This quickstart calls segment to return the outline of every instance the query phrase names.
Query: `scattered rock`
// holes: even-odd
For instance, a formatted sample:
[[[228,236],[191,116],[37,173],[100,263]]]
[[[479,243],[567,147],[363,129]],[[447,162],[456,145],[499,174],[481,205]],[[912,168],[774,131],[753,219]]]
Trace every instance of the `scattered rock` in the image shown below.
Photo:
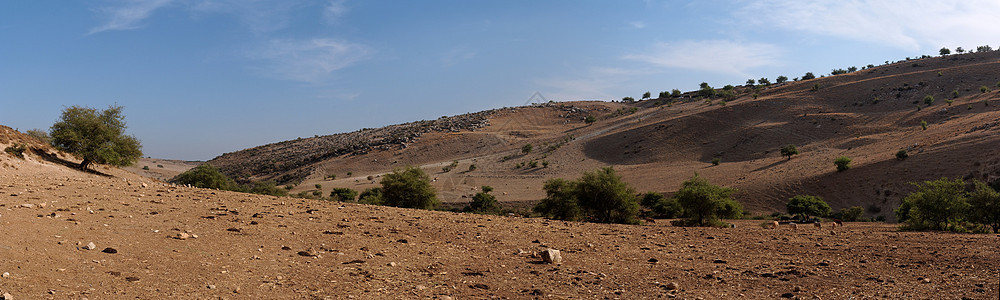
[[[126,277],[125,280],[129,282],[138,282],[140,279],[137,277]]]
[[[112,254],[116,254],[118,251],[114,248],[108,247],[104,249],[101,251],[104,253]]]
[[[0,276],[0,277],[5,278],[9,278],[11,276],[9,272],[5,272],[1,275]]]
[[[427,287],[422,285],[417,285],[415,288],[418,290],[423,290],[427,289]]]
[[[559,250],[551,249],[547,249],[541,253],[541,256],[544,262],[552,264],[561,264],[563,260],[562,258]]]
[[[394,267],[398,265],[394,262],[391,262],[386,265],[389,265],[387,266]]]
[[[173,238],[181,240],[185,240],[191,237],[191,235],[187,233],[183,232],[178,232]]]
[[[675,282],[671,282],[667,284],[666,283],[665,288],[668,290],[678,290],[679,288],[678,284]]]
[[[2,293],[4,294],[0,295],[0,300],[12,300],[13,298],[11,294],[7,293]]]
[[[317,256],[316,252],[314,250],[310,249],[306,250],[297,252],[298,255],[303,256],[309,257],[313,257]]]
[[[26,208],[33,208],[34,206],[34,204],[26,203],[25,204],[21,204],[21,207]]]
[[[96,245],[92,242],[89,242],[88,244],[83,247],[83,249],[87,250],[91,250],[96,249]]]
[[[210,284],[206,286],[208,287],[206,288],[210,289],[214,289],[217,287],[214,285]]]

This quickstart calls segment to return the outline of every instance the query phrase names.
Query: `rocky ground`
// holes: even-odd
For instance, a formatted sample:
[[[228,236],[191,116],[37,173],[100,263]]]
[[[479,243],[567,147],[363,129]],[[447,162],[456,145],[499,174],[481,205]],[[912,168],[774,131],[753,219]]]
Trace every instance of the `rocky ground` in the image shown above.
[[[401,209],[236,193],[171,186],[134,176],[109,177],[66,170],[54,171],[22,165],[16,170],[7,167],[0,176],[0,291],[13,299],[208,298],[314,298],[318,299],[451,298],[589,298],[629,299],[652,298],[708,299],[751,298],[851,299],[858,298],[997,299],[1000,236],[896,231],[894,224],[850,223],[841,228],[811,227],[764,229],[758,221],[736,221],[736,228],[672,228],[666,220],[643,226],[596,224]],[[562,264],[545,263],[539,254],[547,249],[561,250]]]

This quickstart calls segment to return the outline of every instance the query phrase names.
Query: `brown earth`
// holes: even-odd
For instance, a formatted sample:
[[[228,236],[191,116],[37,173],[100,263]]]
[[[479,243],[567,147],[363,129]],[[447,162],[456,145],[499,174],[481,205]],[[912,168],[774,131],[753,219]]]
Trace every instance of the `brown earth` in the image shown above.
[[[146,158],[141,158],[133,165],[121,169],[143,176],[164,181],[168,181],[178,175],[203,163],[203,161],[190,161],[163,159]]]
[[[878,223],[849,223],[840,228],[762,228],[759,221],[735,221],[736,229],[670,227],[665,219],[648,226],[581,223],[416,210],[257,195],[172,186],[110,168],[97,167],[104,175],[79,172],[29,155],[27,161],[0,154],[0,274],[0,293],[8,293],[13,299],[220,298],[224,299],[465,298],[590,298],[631,299],[652,298],[711,299],[795,297],[829,299],[870,298],[997,299],[1000,257],[996,250],[1000,236],[896,231],[895,226]],[[562,250],[563,264],[546,264],[535,254],[549,248]]]
[[[852,206],[866,207],[866,217],[894,219],[893,210],[904,196],[915,189],[910,183],[947,177],[993,181],[1000,179],[1000,91],[1000,51],[905,61],[836,76],[773,85],[758,91],[736,86],[738,97],[721,106],[718,97],[709,106],[693,92],[679,98],[645,100],[637,103],[568,102],[499,109],[477,114],[488,118],[487,125],[467,130],[430,131],[401,144],[383,144],[381,149],[324,158],[293,169],[306,176],[291,192],[312,192],[319,183],[324,196],[337,186],[360,190],[377,185],[379,175],[407,165],[420,166],[438,180],[433,183],[441,200],[453,206],[465,205],[482,184],[494,187],[499,200],[511,206],[527,207],[545,196],[541,186],[549,178],[578,178],[580,173],[611,165],[639,192],[654,191],[670,194],[679,189],[680,183],[697,173],[714,183],[739,189],[736,199],[756,215],[782,211],[788,198],[798,194],[821,195],[835,210]],[[291,151],[324,153],[318,140],[304,139],[258,147],[272,152],[238,151],[210,161],[222,165],[247,163],[229,158],[250,155],[279,163]],[[837,173],[833,160],[841,155],[853,158],[851,170]],[[779,147],[795,143],[801,153],[789,160],[779,155]],[[516,168],[531,161],[549,161],[549,168]],[[910,158],[900,161],[894,157],[898,150],[907,148]],[[526,144],[534,144],[534,151],[524,156],[519,149]],[[937,100],[930,106],[923,105],[923,98],[929,94]],[[589,124],[582,122],[585,115],[597,116],[598,122]],[[441,170],[453,161],[460,163],[454,171]],[[295,149],[281,146],[291,142],[301,146]],[[980,93],[980,86],[988,86],[993,92]],[[711,159],[719,158],[722,165],[712,166]],[[922,131],[920,121],[927,121],[928,129]],[[275,173],[265,178],[280,178],[284,173]],[[951,100],[954,89],[960,96]]]

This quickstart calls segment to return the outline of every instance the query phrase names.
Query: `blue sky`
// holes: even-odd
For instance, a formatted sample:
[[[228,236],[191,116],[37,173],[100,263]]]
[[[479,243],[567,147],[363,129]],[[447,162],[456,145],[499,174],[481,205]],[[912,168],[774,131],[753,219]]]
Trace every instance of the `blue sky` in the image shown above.
[[[828,74],[830,70],[936,53],[942,47],[1000,46],[1000,2],[993,0],[932,1],[916,0],[854,1],[742,0],[670,1],[562,1],[198,0],[0,1],[0,124],[25,130],[50,127],[65,106],[78,105],[103,108],[116,103],[124,106],[130,132],[142,140],[146,156],[198,160],[270,142],[335,133],[508,106],[523,105],[537,91],[550,100],[608,100],[674,89],[693,90],[703,81],[715,86],[743,84],[748,78],[798,77],[805,73]]]

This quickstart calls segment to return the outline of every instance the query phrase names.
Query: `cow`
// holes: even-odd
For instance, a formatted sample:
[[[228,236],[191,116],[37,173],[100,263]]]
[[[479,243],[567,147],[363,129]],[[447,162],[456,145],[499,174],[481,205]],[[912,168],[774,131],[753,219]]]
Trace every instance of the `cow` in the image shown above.
[[[843,227],[844,225],[842,220],[840,219],[834,219],[834,222],[839,226]]]

